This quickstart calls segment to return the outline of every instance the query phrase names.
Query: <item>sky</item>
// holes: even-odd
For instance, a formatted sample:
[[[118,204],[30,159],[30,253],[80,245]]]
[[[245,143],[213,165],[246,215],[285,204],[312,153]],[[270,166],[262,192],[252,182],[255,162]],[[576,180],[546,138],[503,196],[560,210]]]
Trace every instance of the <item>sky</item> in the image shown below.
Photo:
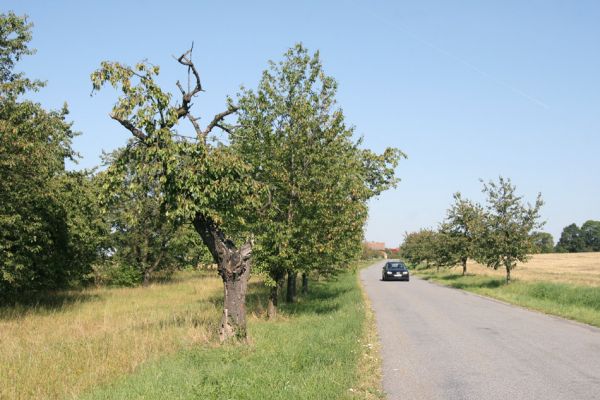
[[[22,61],[17,68],[31,77],[48,81],[45,89],[31,96],[48,108],[58,108],[67,101],[75,129],[82,133],[73,144],[82,157],[75,169],[98,166],[102,150],[109,151],[125,144],[129,134],[108,116],[117,94],[109,89],[91,96],[90,75],[104,59],[132,64],[145,59],[161,67],[160,83],[176,93],[175,81],[186,76],[174,59],[194,44],[194,59],[206,90],[195,102],[195,112],[207,120],[224,109],[226,95],[236,95],[241,85],[254,89],[269,60],[280,60],[283,53],[297,42],[320,52],[326,72],[339,82],[338,105],[343,109],[348,123],[364,138],[364,146],[380,152],[389,146],[399,148],[409,156],[398,165],[399,186],[371,200],[366,239],[397,247],[407,232],[436,227],[452,202],[452,193],[459,191],[466,197],[483,203],[481,180],[495,180],[500,176],[510,178],[526,201],[533,202],[540,192],[545,202],[541,212],[545,230],[557,240],[564,225],[600,218],[600,2],[594,1],[401,1],[174,1],[51,1],[3,0],[1,9],[27,15],[34,24],[32,45],[38,53]]]

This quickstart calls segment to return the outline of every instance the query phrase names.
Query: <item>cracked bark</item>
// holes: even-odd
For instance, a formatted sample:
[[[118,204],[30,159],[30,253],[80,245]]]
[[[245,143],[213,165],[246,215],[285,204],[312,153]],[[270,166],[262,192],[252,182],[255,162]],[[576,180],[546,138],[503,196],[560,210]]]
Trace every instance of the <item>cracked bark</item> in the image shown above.
[[[224,307],[219,330],[219,339],[223,342],[233,339],[245,341],[247,337],[246,320],[246,308],[245,301],[250,273],[250,258],[252,250],[252,240],[248,240],[241,247],[237,248],[234,243],[225,236],[218,226],[211,218],[201,214],[197,214],[193,222],[194,227],[211,253],[218,266],[218,272],[223,281],[224,289]]]

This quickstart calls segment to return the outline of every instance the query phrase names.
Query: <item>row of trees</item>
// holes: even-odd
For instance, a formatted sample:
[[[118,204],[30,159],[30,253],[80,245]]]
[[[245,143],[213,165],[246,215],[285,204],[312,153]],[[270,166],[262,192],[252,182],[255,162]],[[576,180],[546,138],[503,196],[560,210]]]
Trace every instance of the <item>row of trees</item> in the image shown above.
[[[98,192],[87,171],[75,172],[65,170],[65,160],[75,160],[77,156],[71,145],[73,139],[77,134],[67,120],[68,110],[66,105],[60,110],[46,110],[36,103],[22,98],[26,93],[43,89],[44,83],[38,80],[32,80],[14,70],[16,63],[24,56],[35,53],[28,46],[31,36],[31,24],[13,13],[0,14],[0,299],[27,290],[62,287],[81,280],[96,257],[106,228],[98,214]]]
[[[588,220],[580,228],[574,223],[567,226],[562,231],[560,239],[555,248],[555,252],[568,252],[572,253],[577,252],[595,252],[600,251],[600,221]]]
[[[381,155],[362,148],[335,102],[337,83],[324,73],[318,52],[312,54],[300,44],[289,50],[280,63],[271,63],[255,90],[244,89],[234,98],[226,99],[226,107],[203,127],[192,112],[193,100],[203,90],[199,71],[192,59],[192,48],[176,60],[187,72],[186,85],[176,81],[177,96],[164,90],[156,83],[160,68],[144,61],[134,66],[105,61],[91,76],[94,92],[111,85],[120,95],[109,116],[132,135],[126,146],[104,156],[105,169],[100,172],[70,172],[65,169],[64,158],[76,159],[70,143],[74,135],[65,112],[44,111],[40,105],[21,98],[29,90],[36,90],[42,85],[14,72],[15,63],[24,55],[34,52],[26,46],[31,37],[28,21],[11,13],[0,16],[2,84],[1,99],[1,207],[0,288],[3,293],[62,287],[84,281],[93,275],[100,281],[116,270],[124,282],[149,282],[157,273],[167,276],[174,266],[193,265],[207,258],[216,263],[224,285],[224,308],[220,331],[221,340],[246,337],[245,298],[250,268],[263,275],[270,288],[269,315],[274,317],[285,276],[288,280],[288,295],[293,302],[297,276],[301,274],[304,288],[311,274],[334,275],[360,254],[368,199],[397,184],[394,170],[402,154],[398,149],[386,149]]]
[[[407,234],[401,248],[402,257],[414,264],[424,263],[429,266],[444,267],[462,266],[463,276],[467,271],[467,261],[472,258],[493,269],[504,268],[506,272],[506,282],[510,282],[511,272],[518,262],[526,262],[535,244],[533,232],[543,225],[539,220],[539,211],[543,203],[540,194],[533,205],[524,204],[522,197],[515,193],[516,188],[510,180],[500,177],[498,182],[483,183],[483,192],[486,196],[486,203],[482,205],[463,198],[460,193],[454,194],[454,202],[448,210],[446,217],[437,230],[426,229]]]
[[[600,221],[587,220],[580,228],[574,223],[563,228],[560,238],[555,247],[554,240],[551,234],[544,232],[534,232],[532,235],[534,246],[532,250],[533,253],[550,253],[555,252],[562,253],[571,252],[569,253],[584,252],[596,252],[600,251]]]

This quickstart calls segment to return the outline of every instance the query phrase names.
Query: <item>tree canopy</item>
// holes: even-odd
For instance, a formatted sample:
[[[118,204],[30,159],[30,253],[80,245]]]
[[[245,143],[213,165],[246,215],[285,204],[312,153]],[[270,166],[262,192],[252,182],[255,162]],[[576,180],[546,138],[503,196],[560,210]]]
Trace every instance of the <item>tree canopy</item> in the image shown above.
[[[483,186],[483,191],[487,196],[487,201],[485,209],[483,228],[478,238],[479,242],[477,249],[476,259],[487,266],[494,269],[505,267],[507,284],[511,278],[510,273],[515,267],[517,262],[526,262],[533,247],[531,232],[544,224],[539,222],[539,211],[543,204],[542,198],[539,194],[534,204],[524,205],[522,197],[516,194],[516,187],[512,184],[511,180],[500,177],[498,182],[491,181]]]
[[[45,110],[40,104],[21,98],[29,91],[39,90],[44,84],[39,81],[31,80],[15,70],[16,63],[24,56],[35,52],[27,46],[31,36],[31,26],[26,17],[20,17],[11,12],[7,14],[0,14],[0,292],[5,295],[16,294],[32,289],[44,289],[62,287],[81,280],[91,267],[91,262],[97,257],[105,226],[97,211],[97,194],[88,172],[68,172],[65,168],[65,159],[76,160],[77,155],[72,148],[72,140],[77,134],[67,120],[68,110],[66,105],[60,110]]]
[[[254,255],[254,265],[257,270],[265,273],[273,286],[272,301],[276,303],[277,285],[287,273],[318,271],[322,273],[331,273],[359,255],[367,213],[366,200],[397,184],[394,169],[403,153],[395,149],[387,149],[381,156],[360,147],[360,140],[353,140],[353,129],[346,125],[343,112],[336,105],[337,82],[325,74],[318,52],[311,54],[301,43],[285,52],[283,61],[277,63],[271,62],[256,90],[244,89],[238,98],[238,120],[240,128],[232,132],[232,146],[246,163],[252,166],[253,177],[264,189],[261,202],[267,206],[257,214],[258,222],[252,229],[258,239]]]

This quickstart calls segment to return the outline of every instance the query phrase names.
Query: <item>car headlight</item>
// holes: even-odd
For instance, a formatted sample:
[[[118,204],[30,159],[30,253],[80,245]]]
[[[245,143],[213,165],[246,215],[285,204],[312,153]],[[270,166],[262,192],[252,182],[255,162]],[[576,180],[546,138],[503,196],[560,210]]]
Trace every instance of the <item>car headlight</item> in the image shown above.
[[[387,271],[388,276],[389,275],[392,275],[392,272],[391,271]]]

